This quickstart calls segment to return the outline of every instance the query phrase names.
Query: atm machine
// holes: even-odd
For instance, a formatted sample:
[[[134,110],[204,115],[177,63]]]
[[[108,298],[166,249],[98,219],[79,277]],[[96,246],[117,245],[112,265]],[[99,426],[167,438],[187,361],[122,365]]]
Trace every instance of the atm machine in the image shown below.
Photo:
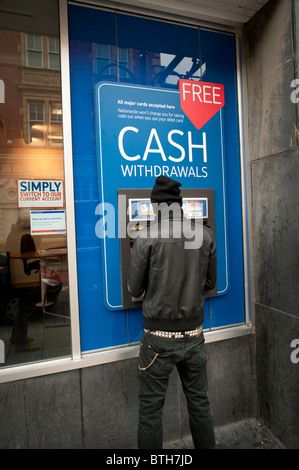
[[[130,258],[134,241],[137,232],[144,229],[149,224],[154,221],[155,217],[151,204],[150,196],[152,189],[147,189],[143,188],[135,189],[118,189],[118,205],[119,229],[124,236],[120,237],[121,284],[122,294],[122,305],[124,309],[137,308],[142,305],[142,298],[137,299],[132,297],[128,291],[127,286],[127,281],[130,262]],[[215,222],[214,199],[214,190],[201,188],[181,188],[181,195],[183,200],[182,207],[185,217],[191,219],[198,219],[202,220],[203,224],[210,226],[214,233],[216,239]],[[207,297],[213,297],[217,296],[217,284],[207,295]],[[126,217],[122,212],[126,210]]]

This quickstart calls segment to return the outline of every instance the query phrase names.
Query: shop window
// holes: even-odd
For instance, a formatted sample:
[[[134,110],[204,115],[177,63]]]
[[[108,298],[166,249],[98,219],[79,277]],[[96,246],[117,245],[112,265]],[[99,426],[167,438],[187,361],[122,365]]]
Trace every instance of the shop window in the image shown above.
[[[95,90],[99,90],[98,83],[104,81],[115,82],[110,89],[134,89],[134,85],[178,92],[178,80],[184,79],[223,84],[225,91],[224,125],[225,165],[228,181],[234,181],[234,185],[226,185],[227,199],[234,202],[223,214],[230,222],[228,236],[217,227],[218,246],[226,256],[228,246],[228,265],[224,265],[223,276],[219,276],[218,284],[223,284],[223,292],[219,288],[218,296],[207,300],[206,305],[204,329],[209,330],[243,324],[245,318],[243,248],[242,244],[239,151],[236,54],[234,34],[179,24],[69,3],[69,28],[72,113],[74,178],[76,215],[76,229],[81,338],[82,351],[87,352],[138,342],[142,333],[142,315],[139,309],[122,309],[121,291],[116,287],[120,277],[120,266],[110,270],[114,303],[105,304],[106,294],[103,288],[110,261],[105,259],[94,227],[98,205],[104,196],[100,178],[113,178],[127,188],[153,187],[155,167],[170,168],[166,161],[159,162],[159,157],[155,154],[151,163],[140,160],[144,165],[128,166],[127,181],[120,180],[123,173],[117,146],[109,154],[109,162],[106,173],[97,160],[96,136],[101,118],[102,142],[107,143],[106,136],[119,133],[123,126],[132,126],[139,131],[131,155],[144,151],[147,144],[142,142],[143,136],[148,136],[152,129],[158,129],[159,135],[166,135],[163,122],[163,109],[153,109],[152,105],[159,106],[161,101],[147,101],[148,116],[158,114],[162,122],[143,123],[141,112],[137,115],[130,111],[130,102],[115,92],[115,99],[119,105],[114,114],[105,108],[105,115],[95,111]],[[190,174],[187,187],[207,187],[205,177]],[[117,206],[116,192],[111,190],[108,201]],[[136,181],[134,169],[141,172],[145,182]],[[228,268],[230,277],[230,284],[224,284]],[[115,256],[117,260],[119,245],[115,243]],[[86,69],[82,75],[82,63]],[[217,151],[210,149],[209,155]],[[167,175],[179,180],[171,173]],[[164,114],[164,120],[171,114]],[[169,119],[179,118],[178,114]],[[111,104],[114,99],[111,91]]]
[[[5,348],[5,363],[0,365],[0,369],[12,366],[71,356],[69,295],[68,290],[68,254],[65,225],[66,213],[64,191],[64,157],[62,145],[62,119],[58,14],[58,1],[50,0],[46,3],[52,11],[50,18],[37,14],[33,16],[18,14],[20,1],[10,0],[11,14],[0,14],[0,54],[1,60],[0,81],[2,85],[0,93],[0,314],[0,339]],[[26,12],[35,11],[36,2],[26,0]],[[46,214],[47,220],[42,218],[42,210]]]

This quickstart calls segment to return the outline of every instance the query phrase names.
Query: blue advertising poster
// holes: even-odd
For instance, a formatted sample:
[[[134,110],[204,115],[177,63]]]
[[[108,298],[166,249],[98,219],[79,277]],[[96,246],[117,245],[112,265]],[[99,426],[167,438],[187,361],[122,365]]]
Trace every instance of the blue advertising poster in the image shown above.
[[[216,219],[215,223],[219,258],[218,277],[218,296],[206,300],[204,329],[222,328],[245,323],[244,250],[243,246],[237,82],[236,47],[234,34],[202,27],[194,27],[79,5],[68,4],[69,28],[73,157],[75,198],[80,328],[82,351],[87,352],[138,342],[142,334],[142,313],[140,308],[121,309],[120,274],[120,241],[111,235],[117,235],[118,213],[114,214],[115,224],[106,238],[100,238],[103,227],[103,207],[117,211],[117,188],[152,188],[156,177],[162,173],[180,181],[185,188],[214,188]],[[178,79],[192,79],[198,88],[194,92],[204,102],[214,101],[217,113],[208,113],[193,124],[186,106],[182,112]],[[221,91],[216,88],[209,88],[210,84],[222,84],[225,97],[225,106],[219,105]]]
[[[225,160],[223,134],[223,118],[221,109],[201,128],[197,129],[181,108],[179,90],[160,89],[155,87],[135,86],[117,83],[99,83],[96,88],[97,143],[99,180],[102,208],[102,223],[107,224],[107,218],[103,217],[107,207],[113,206],[117,214],[117,189],[122,188],[151,188],[158,176],[165,175],[181,182],[183,188],[214,188],[215,216],[217,247],[217,295],[225,295],[229,288],[226,204]],[[114,230],[106,226],[106,236],[102,240],[104,264],[104,299],[107,309],[122,309],[121,294],[119,245],[117,221],[115,218]]]

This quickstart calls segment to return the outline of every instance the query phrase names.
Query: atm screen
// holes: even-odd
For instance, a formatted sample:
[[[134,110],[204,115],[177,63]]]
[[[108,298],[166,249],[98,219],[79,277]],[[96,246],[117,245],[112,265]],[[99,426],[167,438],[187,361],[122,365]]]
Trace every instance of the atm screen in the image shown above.
[[[184,214],[185,218],[197,219],[208,218],[208,199],[206,198],[183,198],[183,202],[182,207]]]
[[[151,199],[142,198],[138,198],[140,199],[129,199],[129,218],[130,222],[145,221],[149,221],[154,220],[155,216],[150,200]]]
[[[154,220],[155,216],[152,205],[150,199],[144,198],[140,198],[138,199],[129,199],[129,218],[130,222],[146,221],[150,221]],[[182,209],[186,218],[195,219],[199,219],[208,218],[208,198],[183,198]]]

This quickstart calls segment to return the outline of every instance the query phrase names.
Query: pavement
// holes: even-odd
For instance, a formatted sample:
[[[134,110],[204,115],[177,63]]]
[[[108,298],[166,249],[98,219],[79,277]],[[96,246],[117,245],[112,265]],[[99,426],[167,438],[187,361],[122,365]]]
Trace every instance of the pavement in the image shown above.
[[[285,447],[273,433],[263,424],[253,417],[252,419],[247,419],[219,427],[215,428],[216,442],[216,449],[285,449]],[[192,449],[194,448],[191,435],[188,435],[179,440],[164,443],[163,449]]]

